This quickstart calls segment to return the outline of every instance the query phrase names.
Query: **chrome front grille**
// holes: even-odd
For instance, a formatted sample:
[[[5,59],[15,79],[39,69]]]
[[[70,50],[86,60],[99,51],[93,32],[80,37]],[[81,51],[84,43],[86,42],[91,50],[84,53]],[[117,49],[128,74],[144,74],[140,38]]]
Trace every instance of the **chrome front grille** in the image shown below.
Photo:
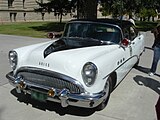
[[[40,72],[33,73],[33,70],[32,72],[24,71],[20,71],[22,72],[18,72],[17,76],[22,76],[25,81],[30,83],[33,84],[31,83],[38,85],[45,86],[58,89],[61,90],[65,88],[69,90],[71,92],[69,93],[74,93],[79,94],[83,92],[82,88],[74,83],[74,81],[72,82],[68,80],[62,79],[67,77],[60,76],[62,77],[60,78],[54,76],[46,75],[44,74],[46,73],[40,74],[39,74]]]

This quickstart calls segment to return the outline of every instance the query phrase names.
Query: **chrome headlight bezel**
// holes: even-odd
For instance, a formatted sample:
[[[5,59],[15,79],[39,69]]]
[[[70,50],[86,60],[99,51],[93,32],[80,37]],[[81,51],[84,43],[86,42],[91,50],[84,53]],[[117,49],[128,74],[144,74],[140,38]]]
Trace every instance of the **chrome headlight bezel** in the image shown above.
[[[15,70],[17,66],[18,60],[18,56],[16,51],[13,50],[9,52],[9,61],[12,69]]]
[[[84,82],[87,87],[90,87],[94,84],[97,77],[98,71],[97,67],[94,63],[90,62],[86,63],[83,67],[82,72],[82,77]]]

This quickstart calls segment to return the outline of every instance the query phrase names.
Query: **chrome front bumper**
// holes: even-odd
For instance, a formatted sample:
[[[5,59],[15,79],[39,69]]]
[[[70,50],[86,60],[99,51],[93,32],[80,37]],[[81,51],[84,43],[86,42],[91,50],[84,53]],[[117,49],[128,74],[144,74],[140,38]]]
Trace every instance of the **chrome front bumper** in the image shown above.
[[[106,92],[101,91],[103,92],[92,94],[86,93],[76,94],[70,93],[69,90],[65,89],[59,90],[55,88],[50,88],[45,86],[37,85],[30,83],[26,83],[26,82],[21,80],[21,78],[15,77],[14,78],[13,72],[11,72],[6,75],[7,80],[8,79],[9,79],[9,83],[15,87],[18,94],[19,93],[25,93],[32,94],[32,91],[36,91],[40,93],[46,94],[46,100],[61,103],[62,108],[63,107],[67,107],[68,105],[82,107],[89,108],[93,108],[99,105],[107,96]],[[51,91],[50,93],[48,92]]]

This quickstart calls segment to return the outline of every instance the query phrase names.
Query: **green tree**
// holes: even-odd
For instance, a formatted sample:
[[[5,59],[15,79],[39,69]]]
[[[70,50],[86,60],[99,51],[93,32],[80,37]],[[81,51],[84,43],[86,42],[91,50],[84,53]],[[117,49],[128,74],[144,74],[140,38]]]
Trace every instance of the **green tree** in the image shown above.
[[[128,14],[130,18],[131,16],[132,18],[133,13],[135,15],[137,14],[141,19],[142,20],[146,20],[146,19],[150,20],[151,16],[153,21],[154,21],[154,17],[157,15],[156,10],[157,9],[159,9],[160,3],[160,1],[158,0],[106,0],[108,1],[104,0],[101,0],[101,2],[102,8],[100,9],[102,13],[102,15],[107,15],[107,13],[112,14],[114,18],[115,17],[122,16],[125,14]]]
[[[49,0],[49,2],[47,3],[41,3],[37,1],[37,3],[38,3],[40,7],[37,9],[34,10],[37,12],[46,12],[46,11],[50,13],[50,12],[54,12],[56,16],[57,15],[60,15],[60,21],[62,20],[62,16],[66,15],[68,13],[72,13],[70,12],[76,8],[77,9],[78,17],[78,18],[91,19],[96,19],[97,17],[97,0]]]
[[[154,17],[157,15],[156,11],[157,7],[158,9],[160,5],[160,1],[156,0],[143,0],[140,2],[142,2],[140,7],[142,8],[142,5],[146,10],[144,14],[145,14],[145,15],[143,19],[144,20],[142,21],[147,20],[149,21],[152,16],[152,21],[154,21]],[[142,13],[143,11],[142,9],[142,12],[140,8],[140,10]]]
[[[98,1],[96,0],[75,0],[75,1],[77,4],[77,11],[78,19],[96,19],[97,17],[97,5]]]
[[[112,14],[114,18],[115,17],[121,16],[121,18],[124,14],[128,14],[131,18],[132,17],[132,13],[135,12],[135,7],[136,9],[135,5],[136,7],[138,3],[138,0],[111,0],[105,1],[107,0],[101,0],[102,10],[105,10],[103,11],[102,12],[102,13],[105,12],[106,9],[107,13]]]
[[[53,12],[56,14],[54,15],[59,15],[60,17],[60,21],[62,20],[62,16],[68,14],[66,13],[71,13],[72,10],[76,8],[77,10],[77,15],[79,20],[79,18],[88,19],[96,19],[97,17],[97,7],[98,1],[102,6],[103,7],[99,10],[102,12],[102,15],[107,16],[105,15],[112,14],[114,18],[115,17],[123,16],[124,14],[128,14],[131,18],[133,14],[134,15],[138,15],[141,19],[142,20],[150,19],[152,17],[153,19],[155,15],[156,17],[156,9],[159,9],[160,3],[160,1],[158,0],[49,0],[49,2],[44,4],[43,3],[39,3],[37,2],[40,6],[39,11],[44,12],[44,11]]]
[[[102,4],[103,8],[102,6],[99,10],[102,14],[104,16],[110,15],[110,12],[108,8],[109,8],[108,5],[109,4],[104,3]]]
[[[60,16],[60,24],[62,21],[62,17],[66,15],[68,14],[66,13],[71,13],[72,11],[75,7],[75,5],[73,1],[65,0],[49,0],[49,2],[47,3],[42,3],[37,1],[37,3],[40,7],[34,10],[37,12],[42,12],[40,13],[46,12],[50,12],[48,13],[53,12],[54,12],[55,16]]]
[[[99,9],[103,16],[106,16],[112,14],[112,7],[110,7],[114,4],[112,3],[113,1],[112,0],[104,1],[106,0],[102,0],[98,3],[101,4],[102,7]]]

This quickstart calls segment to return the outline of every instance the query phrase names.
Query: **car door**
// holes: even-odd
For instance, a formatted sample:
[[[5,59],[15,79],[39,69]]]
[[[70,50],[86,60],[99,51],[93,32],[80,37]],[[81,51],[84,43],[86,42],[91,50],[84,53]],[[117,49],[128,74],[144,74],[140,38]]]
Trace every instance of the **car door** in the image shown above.
[[[131,62],[130,55],[130,46],[126,46],[128,47],[123,48],[125,47],[119,47],[119,51],[120,55],[119,53],[120,56],[117,55],[117,57],[118,59],[116,64],[119,66],[117,70],[116,69],[117,75],[117,82],[120,82],[126,75],[129,71],[130,70],[130,66],[129,68]]]
[[[133,57],[137,57],[135,58],[139,59],[140,55],[142,52],[144,48],[144,46],[143,35],[139,35],[136,31],[134,27],[131,26],[129,29],[130,29],[130,38],[131,42],[130,45],[132,49],[131,52],[131,56]]]
[[[126,60],[125,67],[126,71],[129,71],[134,65],[137,61],[137,56],[135,55],[137,55],[139,50],[137,48],[138,43],[137,39],[136,35],[137,37],[137,33],[136,30],[131,26],[129,26],[123,29],[124,33],[124,38],[129,40],[130,42],[130,43],[127,47],[126,45],[125,52],[126,50],[125,54],[125,58]]]

